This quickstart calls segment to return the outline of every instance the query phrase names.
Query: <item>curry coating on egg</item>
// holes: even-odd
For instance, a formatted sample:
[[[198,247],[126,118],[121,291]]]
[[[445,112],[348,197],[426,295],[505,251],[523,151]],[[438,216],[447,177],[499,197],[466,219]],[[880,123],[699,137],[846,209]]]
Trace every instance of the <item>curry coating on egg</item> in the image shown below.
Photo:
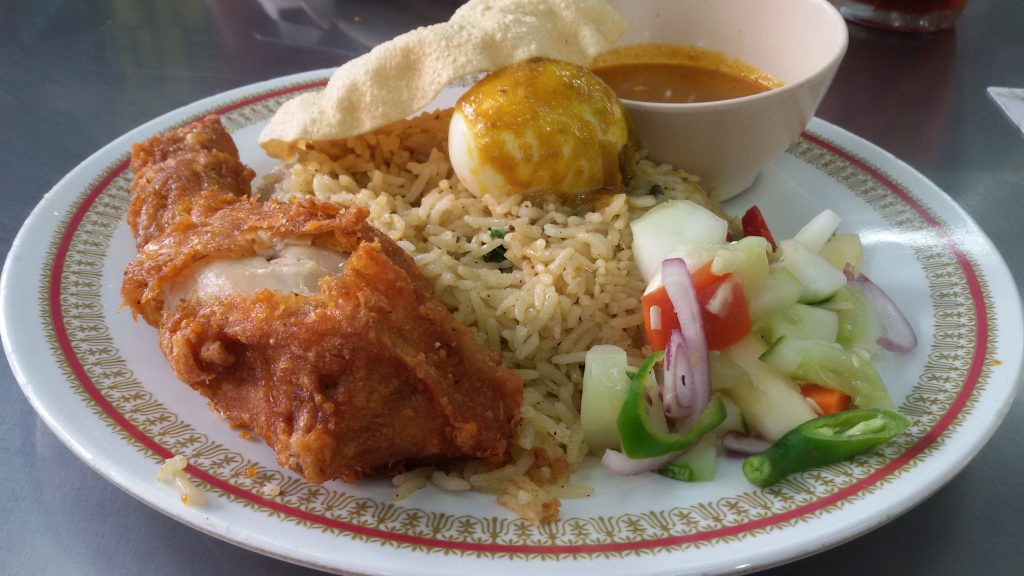
[[[125,272],[122,294],[126,305],[157,328],[161,348],[177,377],[209,399],[212,407],[236,426],[253,430],[275,450],[279,463],[317,484],[337,477],[350,482],[370,473],[401,471],[407,464],[440,463],[453,459],[476,458],[499,462],[506,459],[521,414],[522,380],[516,373],[501,366],[496,352],[482,349],[469,329],[458,322],[432,295],[430,285],[407,252],[367,223],[363,209],[345,209],[318,201],[258,202],[240,196],[222,207],[223,195],[204,195],[199,187],[195,198],[164,233],[144,245]],[[211,263],[258,257],[291,243],[348,255],[339,273],[320,277],[315,290],[298,292],[229,287],[221,294],[185,291],[179,300],[167,301],[175,285],[189,281]],[[154,139],[137,148],[160,159],[146,167],[151,176],[134,188],[144,213],[151,201],[166,209],[167,199],[146,186],[160,169],[175,173],[156,176],[186,182],[206,180],[185,170],[179,156],[227,153],[184,144],[173,150],[151,151],[172,139]],[[219,208],[200,220],[205,197],[212,198]],[[187,170],[201,170],[207,163],[189,162]]]
[[[449,131],[449,153],[452,166],[461,182],[475,194],[520,195],[528,199],[542,199],[548,195],[570,204],[587,205],[600,196],[620,192],[636,147],[636,140],[623,107],[610,87],[585,67],[557,60],[534,58],[511,65],[488,75],[467,91],[456,103]]]

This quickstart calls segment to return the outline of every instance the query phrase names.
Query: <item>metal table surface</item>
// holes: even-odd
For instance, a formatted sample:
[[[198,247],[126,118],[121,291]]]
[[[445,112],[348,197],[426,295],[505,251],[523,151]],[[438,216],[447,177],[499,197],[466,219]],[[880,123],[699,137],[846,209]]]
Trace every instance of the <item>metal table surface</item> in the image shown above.
[[[112,139],[158,115],[217,92],[290,73],[337,65],[378,43],[413,27],[447,19],[458,3],[448,0],[199,1],[0,1],[0,185],[5,208],[0,213],[0,242],[5,256],[20,226],[40,197],[78,163]],[[1024,138],[987,97],[986,86],[1024,86],[1024,3],[1016,0],[989,0],[970,4],[955,30],[931,35],[904,35],[850,25],[851,48],[818,115],[879,145],[922,172],[963,206],[993,240],[1020,281],[1024,274],[1024,233]],[[147,507],[98,476],[61,444],[31,409],[6,364],[0,373],[0,457],[8,465],[0,480],[0,574],[304,574],[312,571],[250,552],[195,531]],[[1019,396],[1002,427],[961,473],[924,503],[878,530],[823,553],[768,571],[773,574],[1019,574],[1024,568],[1024,543],[1019,520],[1024,517],[1024,406]]]

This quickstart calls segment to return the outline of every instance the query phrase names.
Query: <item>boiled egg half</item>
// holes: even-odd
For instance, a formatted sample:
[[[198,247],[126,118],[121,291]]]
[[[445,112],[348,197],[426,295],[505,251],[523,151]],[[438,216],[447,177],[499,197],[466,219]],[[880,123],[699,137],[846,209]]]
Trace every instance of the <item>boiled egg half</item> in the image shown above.
[[[627,120],[617,97],[606,84],[584,67],[549,59],[530,59],[489,74],[458,99],[449,129],[449,149],[450,161],[459,180],[475,195],[522,196],[529,199],[555,195],[564,201],[580,203],[589,201],[595,193],[618,191],[621,186],[620,157],[629,138]]]

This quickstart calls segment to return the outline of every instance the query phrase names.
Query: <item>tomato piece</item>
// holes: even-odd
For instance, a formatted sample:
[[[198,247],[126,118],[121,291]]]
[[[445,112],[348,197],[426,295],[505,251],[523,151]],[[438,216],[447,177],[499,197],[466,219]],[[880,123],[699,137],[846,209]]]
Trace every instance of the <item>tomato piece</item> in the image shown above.
[[[698,295],[700,294],[703,289],[713,283],[719,283],[725,279],[728,275],[724,276],[717,276],[711,272],[712,262],[709,262],[691,274],[691,278],[694,288]]]
[[[743,216],[741,220],[744,236],[759,236],[765,238],[770,244],[774,252],[777,248],[776,243],[761,212],[757,206],[752,206]]]
[[[679,321],[665,288],[662,286],[657,289],[643,295],[642,300],[645,331],[648,343],[654,352],[660,351],[665,349],[670,338],[672,330],[679,329]]]
[[[731,283],[731,292],[728,303],[719,315],[708,310],[707,306],[724,282],[729,279],[731,275],[717,276],[711,272],[711,264],[709,263],[690,274],[700,307],[705,336],[710,350],[723,349],[741,340],[751,329],[751,322],[745,295],[740,284],[736,282]],[[644,314],[644,323],[647,340],[653,351],[662,351],[667,346],[672,331],[680,327],[679,321],[665,288],[662,286],[644,295],[642,299]]]
[[[709,350],[720,350],[728,347],[744,338],[750,331],[752,327],[749,310],[742,287],[737,281],[725,287],[731,291],[728,297],[728,301],[723,310],[716,313],[708,309],[708,305],[718,292],[730,275],[718,277],[718,280],[703,287],[697,294],[704,326],[705,336]]]

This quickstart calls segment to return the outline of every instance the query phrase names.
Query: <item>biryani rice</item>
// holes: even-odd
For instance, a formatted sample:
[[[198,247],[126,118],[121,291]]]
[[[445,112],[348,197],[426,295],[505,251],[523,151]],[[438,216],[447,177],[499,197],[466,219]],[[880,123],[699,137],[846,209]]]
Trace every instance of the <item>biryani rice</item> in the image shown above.
[[[356,138],[301,146],[296,160],[264,178],[261,191],[278,198],[310,195],[346,206],[360,206],[370,211],[368,220],[410,253],[434,287],[435,295],[460,321],[474,330],[482,346],[499,351],[504,365],[517,371],[525,381],[522,421],[511,463],[493,471],[476,461],[444,470],[417,470],[395,477],[396,497],[403,498],[429,483],[445,490],[473,488],[499,492],[499,501],[530,521],[543,521],[558,513],[557,498],[588,496],[590,487],[570,484],[568,473],[582,462],[587,452],[578,418],[585,353],[594,344],[613,344],[624,348],[633,364],[644,356],[641,298],[645,286],[632,259],[630,221],[666,198],[691,200],[717,211],[694,177],[666,165],[657,165],[638,155],[627,192],[614,195],[586,214],[552,201],[539,205],[520,197],[475,196],[455,178],[446,152],[450,109],[398,122]],[[488,263],[484,256],[503,247],[505,261]]]

